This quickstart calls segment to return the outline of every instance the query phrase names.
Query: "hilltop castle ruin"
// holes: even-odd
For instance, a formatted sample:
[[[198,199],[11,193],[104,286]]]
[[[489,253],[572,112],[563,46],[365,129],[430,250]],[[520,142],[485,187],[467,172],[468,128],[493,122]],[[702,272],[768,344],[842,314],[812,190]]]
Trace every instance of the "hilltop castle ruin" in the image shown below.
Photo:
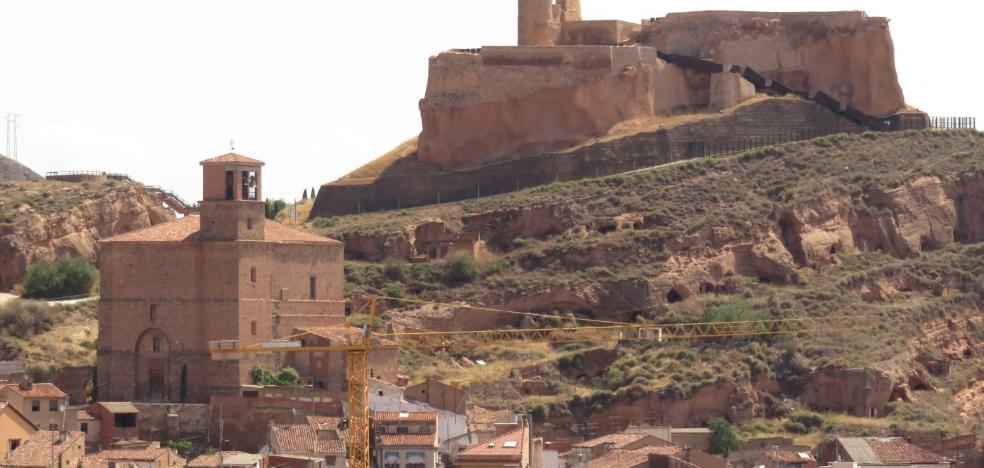
[[[908,110],[895,70],[893,45],[887,18],[871,17],[860,11],[792,13],[718,11],[675,13],[634,23],[615,20],[583,20],[578,0],[519,0],[518,45],[449,50],[430,58],[427,90],[419,103],[422,125],[415,152],[371,177],[350,177],[322,187],[312,217],[435,202],[433,187],[441,187],[444,201],[475,196],[477,186],[487,185],[486,194],[555,180],[596,175],[599,169],[587,170],[579,158],[552,157],[600,137],[625,134],[641,138],[641,132],[650,131],[645,162],[665,162],[694,155],[673,148],[793,131],[812,131],[818,128],[887,130],[925,126],[925,115]],[[714,141],[693,141],[694,132],[663,129],[661,119],[670,114],[690,114],[703,117],[720,112],[726,115],[746,114],[719,128],[703,129]],[[742,105],[754,98],[795,101]],[[623,148],[618,156],[628,158],[634,153]],[[429,186],[414,179],[422,174]]]

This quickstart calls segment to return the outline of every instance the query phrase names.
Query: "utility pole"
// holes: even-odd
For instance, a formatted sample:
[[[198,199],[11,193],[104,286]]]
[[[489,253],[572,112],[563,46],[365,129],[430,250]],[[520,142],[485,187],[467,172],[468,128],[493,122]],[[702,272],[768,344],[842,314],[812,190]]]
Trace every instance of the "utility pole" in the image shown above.
[[[6,156],[14,160],[18,160],[17,149],[17,118],[19,114],[9,113],[5,115],[6,123]]]

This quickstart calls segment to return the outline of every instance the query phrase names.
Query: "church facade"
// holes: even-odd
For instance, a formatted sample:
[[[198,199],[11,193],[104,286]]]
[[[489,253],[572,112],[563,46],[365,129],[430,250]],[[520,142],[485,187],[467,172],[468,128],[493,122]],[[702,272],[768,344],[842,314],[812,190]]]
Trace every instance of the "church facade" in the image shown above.
[[[179,401],[185,392],[187,402],[207,402],[210,395],[235,394],[242,383],[250,383],[248,372],[256,364],[279,368],[285,357],[272,353],[238,361],[211,360],[207,343],[217,340],[238,340],[243,345],[289,336],[296,328],[335,326],[344,324],[343,279],[343,247],[340,242],[311,234],[265,219],[262,192],[261,161],[232,153],[201,162],[203,173],[203,197],[200,214],[110,238],[100,242],[101,297],[99,307],[99,336],[97,344],[98,391],[101,401]]]

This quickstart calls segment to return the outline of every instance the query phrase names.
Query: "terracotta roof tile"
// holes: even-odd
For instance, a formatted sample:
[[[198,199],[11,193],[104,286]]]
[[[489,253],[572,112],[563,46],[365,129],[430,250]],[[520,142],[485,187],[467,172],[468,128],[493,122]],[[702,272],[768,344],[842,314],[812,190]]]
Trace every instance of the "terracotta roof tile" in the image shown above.
[[[405,421],[420,422],[428,422],[437,423],[437,412],[405,412],[383,411],[376,411],[374,414],[374,420],[377,422],[401,422]]]
[[[526,444],[526,440],[524,426],[496,437],[485,443],[478,444],[467,449],[462,452],[458,457],[478,456],[513,456],[517,457],[521,456],[523,448]]]
[[[80,421],[87,420],[96,420],[97,418],[89,412],[87,408],[77,409],[76,415],[76,419]]]
[[[56,431],[37,431],[6,458],[3,462],[4,466],[48,466],[52,464],[52,458],[60,455],[84,436],[84,432],[74,431],[67,432],[64,442],[57,442],[59,435]]]
[[[265,165],[262,161],[234,153],[228,153],[223,155],[208,159],[200,162],[201,165],[237,163]]]
[[[864,438],[868,445],[882,463],[926,464],[944,462],[946,458],[911,444],[899,437],[891,437],[889,438]]]
[[[280,425],[274,424],[271,429],[271,438],[282,452],[293,452],[312,453],[324,455],[345,455],[345,444],[344,437],[337,431],[317,430],[310,425]]]
[[[121,449],[105,450],[88,455],[86,458],[90,458],[109,461],[155,461],[167,455],[173,449],[161,447],[150,447],[142,449]],[[178,457],[172,451],[172,458]]]
[[[200,467],[204,468],[211,467],[220,467],[220,460],[229,456],[244,454],[246,452],[232,451],[224,451],[201,455],[193,459],[187,463],[186,467]]]
[[[774,461],[785,463],[803,463],[816,461],[811,453],[807,451],[777,450],[779,451],[770,451],[765,453],[765,458]]]
[[[101,242],[181,242],[200,241],[200,219],[198,215],[189,215],[180,219],[129,232],[101,240]],[[264,242],[341,244],[339,241],[299,230],[267,219],[264,223]]]
[[[578,448],[593,448],[605,444],[610,443],[614,444],[613,449],[621,449],[627,445],[638,441],[649,436],[647,433],[613,433],[584,441],[579,443],[573,444],[573,447]]]
[[[15,392],[19,395],[25,398],[39,398],[43,399],[60,398],[65,398],[67,395],[56,386],[50,383],[33,383],[30,389],[22,389],[18,384],[5,384],[0,387],[0,389],[9,389]]]
[[[651,446],[635,450],[625,450],[615,449],[600,457],[589,461],[588,468],[631,468],[639,466],[648,466],[648,458],[650,454],[659,454],[671,456],[677,456],[680,452],[682,448],[675,446]]]
[[[394,434],[379,434],[378,437],[379,444],[384,447],[437,447],[438,441],[437,434],[436,433]]]

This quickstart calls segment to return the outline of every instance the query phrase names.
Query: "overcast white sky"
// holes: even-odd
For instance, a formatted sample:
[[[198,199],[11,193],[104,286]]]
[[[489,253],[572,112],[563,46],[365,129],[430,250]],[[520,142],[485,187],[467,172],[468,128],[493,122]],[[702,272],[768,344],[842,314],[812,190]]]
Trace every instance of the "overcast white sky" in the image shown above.
[[[251,0],[92,1],[0,0],[0,114],[20,113],[19,160],[41,173],[53,170],[100,170],[126,172],[145,183],[166,186],[195,201],[201,197],[199,161],[227,152],[229,139],[235,140],[237,152],[264,160],[265,196],[297,198],[303,189],[331,181],[420,132],[417,104],[425,89],[428,57],[445,49],[515,44],[516,0],[255,1]],[[982,115],[984,97],[976,91],[983,67],[973,51],[979,43],[980,7],[974,2],[820,1],[581,0],[585,19],[637,20],[676,11],[731,9],[782,11],[798,4],[798,10],[866,10],[872,16],[890,16],[899,75],[908,102],[935,115]]]

